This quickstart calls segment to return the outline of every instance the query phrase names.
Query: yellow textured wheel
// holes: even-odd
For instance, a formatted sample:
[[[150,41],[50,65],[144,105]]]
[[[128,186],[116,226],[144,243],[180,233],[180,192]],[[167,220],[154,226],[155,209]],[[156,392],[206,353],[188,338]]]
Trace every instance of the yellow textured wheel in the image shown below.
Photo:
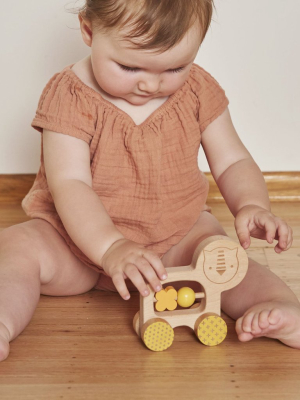
[[[215,346],[221,343],[226,338],[227,332],[227,326],[225,321],[219,316],[215,314],[205,314],[198,318],[195,325],[195,331],[197,336],[201,343],[208,346]]]
[[[162,319],[155,318],[148,321],[143,325],[141,333],[142,338],[145,344],[150,350],[155,351],[161,351],[165,350],[171,346],[173,342],[174,338],[174,331],[172,327],[171,327],[169,323]]]

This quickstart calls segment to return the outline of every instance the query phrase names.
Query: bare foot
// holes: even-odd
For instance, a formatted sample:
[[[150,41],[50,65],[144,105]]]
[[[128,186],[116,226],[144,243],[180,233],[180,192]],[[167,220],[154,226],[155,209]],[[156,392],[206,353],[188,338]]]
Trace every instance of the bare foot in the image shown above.
[[[5,360],[8,356],[10,347],[9,344],[9,332],[5,326],[1,323],[0,324],[0,362]]]
[[[264,302],[256,305],[252,307],[241,317],[236,322],[236,330],[239,340],[243,342],[248,341],[254,338],[263,336],[276,339],[291,347],[300,349],[300,308],[296,303],[282,302]]]

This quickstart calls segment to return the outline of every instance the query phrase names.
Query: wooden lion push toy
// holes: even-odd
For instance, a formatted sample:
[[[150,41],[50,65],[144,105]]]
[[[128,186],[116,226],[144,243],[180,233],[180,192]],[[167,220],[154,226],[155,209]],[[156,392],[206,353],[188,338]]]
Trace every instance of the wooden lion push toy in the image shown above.
[[[163,351],[172,345],[174,338],[174,328],[178,326],[188,326],[194,330],[197,337],[202,343],[208,346],[214,346],[220,344],[225,338],[227,334],[227,325],[221,317],[221,292],[232,288],[239,284],[246,274],[248,267],[248,259],[245,250],[237,243],[224,236],[213,236],[206,239],[198,245],[194,253],[191,265],[167,268],[168,277],[163,284],[172,282],[189,281],[199,283],[202,290],[196,293],[190,287],[181,287],[177,292],[172,285],[163,288],[160,292],[155,293],[148,284],[150,294],[146,297],[140,296],[140,310],[134,317],[133,324],[135,331],[149,349],[153,351]],[[182,309],[175,310],[179,304]],[[199,302],[194,303],[197,298]]]

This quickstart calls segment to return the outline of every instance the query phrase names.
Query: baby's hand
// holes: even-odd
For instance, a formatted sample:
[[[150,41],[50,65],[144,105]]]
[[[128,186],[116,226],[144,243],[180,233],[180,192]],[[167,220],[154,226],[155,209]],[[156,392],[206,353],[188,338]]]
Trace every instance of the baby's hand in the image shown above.
[[[130,296],[128,289],[125,283],[125,279],[128,277],[143,296],[149,295],[149,291],[146,285],[144,278],[150,283],[154,291],[158,291],[162,289],[160,281],[167,278],[167,273],[158,255],[151,251],[146,249],[141,245],[126,239],[120,239],[113,243],[103,256],[100,265],[111,278],[117,290],[123,299],[128,300]]]
[[[291,227],[287,225],[287,223],[281,219],[275,216],[267,210],[261,207],[253,205],[247,205],[240,210],[236,216],[235,223],[235,227],[240,243],[246,250],[250,245],[250,236],[255,238],[267,240],[269,243],[273,243],[273,240],[279,240],[274,249],[276,253],[280,253],[289,249],[292,243],[293,237],[292,238],[293,233]]]

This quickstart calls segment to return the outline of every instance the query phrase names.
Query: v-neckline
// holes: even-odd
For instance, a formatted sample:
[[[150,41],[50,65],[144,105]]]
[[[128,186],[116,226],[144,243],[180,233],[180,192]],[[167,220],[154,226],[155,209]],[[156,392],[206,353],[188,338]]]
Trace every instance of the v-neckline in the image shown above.
[[[75,73],[72,68],[75,63],[67,66],[64,70],[67,73],[72,76],[72,78],[76,80],[87,92],[91,93],[94,97],[98,98],[101,102],[114,109],[121,115],[125,117],[130,121],[134,128],[141,128],[145,125],[147,125],[154,119],[163,113],[165,109],[170,107],[173,103],[180,95],[184,88],[187,84],[188,77],[182,86],[175,92],[171,95],[169,97],[163,104],[156,109],[140,124],[136,124],[132,117],[127,113],[120,108],[103,97],[100,92],[97,91],[83,82]],[[192,72],[190,70],[189,74]],[[193,64],[191,68],[192,70]]]

